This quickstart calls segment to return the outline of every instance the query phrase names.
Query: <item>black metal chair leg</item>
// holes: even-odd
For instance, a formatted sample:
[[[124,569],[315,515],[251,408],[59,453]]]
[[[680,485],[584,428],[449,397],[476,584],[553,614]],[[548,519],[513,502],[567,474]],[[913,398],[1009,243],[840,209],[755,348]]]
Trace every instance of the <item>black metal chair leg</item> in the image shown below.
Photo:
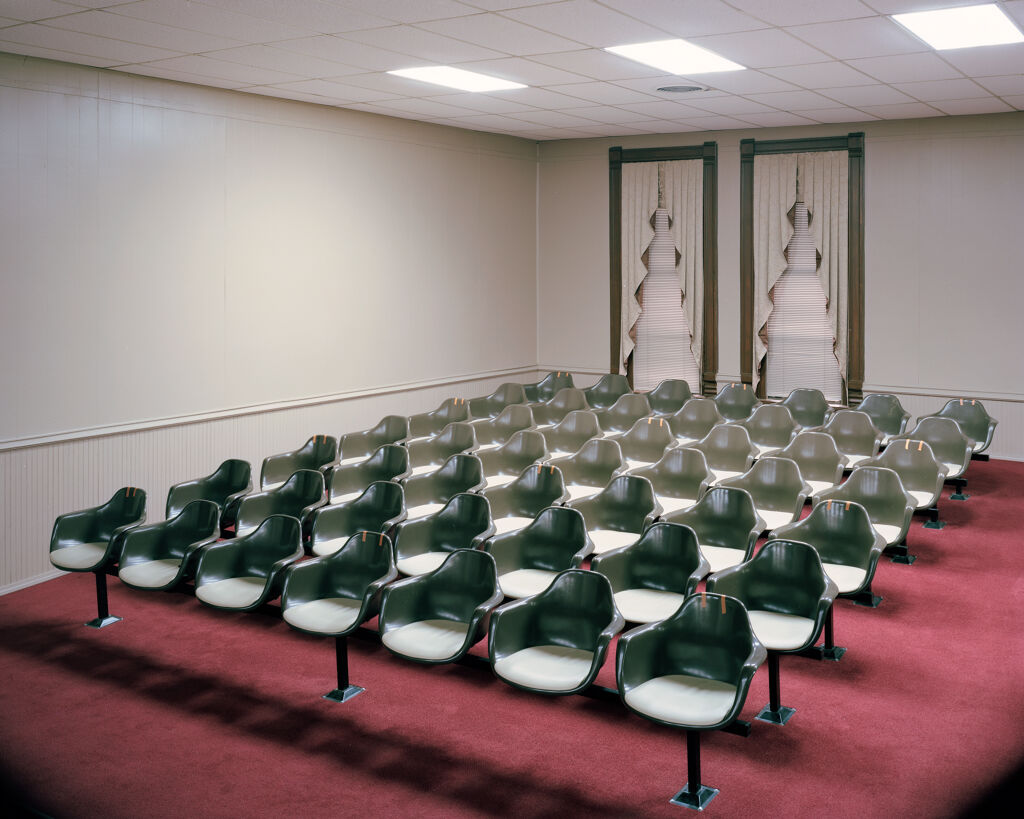
[[[846,652],[847,648],[835,646],[833,619],[834,605],[829,607],[824,624],[824,643],[820,646],[815,645],[797,653],[797,655],[819,660],[829,660],[838,662]]]
[[[784,725],[795,712],[795,709],[781,705],[779,661],[779,652],[768,650],[768,660],[770,701],[757,716],[758,720],[778,725]]]
[[[335,637],[337,677],[337,688],[322,697],[335,702],[344,703],[365,691],[362,687],[350,684],[348,668],[348,641],[347,636],[339,636]]]
[[[703,810],[719,791],[701,784],[700,755],[700,733],[696,731],[686,731],[687,747],[687,760],[688,780],[685,786],[669,802],[696,810]]]
[[[100,629],[122,620],[120,616],[112,616],[109,612],[106,582],[106,572],[100,569],[93,572],[96,584],[97,612],[97,617],[94,619],[85,623],[86,626],[91,628]]]

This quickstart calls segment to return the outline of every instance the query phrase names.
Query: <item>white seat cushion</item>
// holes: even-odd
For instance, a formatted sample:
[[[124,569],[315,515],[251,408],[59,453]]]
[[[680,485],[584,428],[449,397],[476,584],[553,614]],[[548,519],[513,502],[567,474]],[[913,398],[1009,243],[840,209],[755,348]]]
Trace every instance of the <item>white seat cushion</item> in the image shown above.
[[[758,457],[762,457],[770,452],[776,451],[782,447],[772,444],[762,444],[754,443],[754,445],[758,451]]]
[[[931,506],[935,496],[932,492],[916,490],[906,490],[913,499],[915,505],[915,509],[923,509]]]
[[[411,476],[414,476],[428,473],[436,470],[441,465],[435,464],[424,464],[424,465],[413,467],[411,471]]]
[[[349,492],[338,495],[330,499],[328,504],[332,505],[341,504],[359,497],[362,493],[361,489],[356,491]]]
[[[505,517],[494,520],[496,534],[501,534],[523,528],[532,522],[534,518],[510,516],[512,517]]]
[[[594,544],[596,554],[601,554],[636,542],[640,537],[639,533],[624,532],[612,530],[600,529],[595,529],[588,532],[591,539]]]
[[[873,456],[870,454],[852,454],[844,452],[840,454],[845,458],[846,466],[852,467],[864,460],[866,460]]]
[[[501,446],[503,442],[497,442],[479,446],[474,451],[475,453],[490,451],[496,449]]]
[[[169,584],[177,577],[181,564],[180,559],[161,559],[131,564],[120,568],[118,575],[120,579],[130,585],[145,588],[160,588]]]
[[[281,481],[277,481],[264,484],[261,488],[261,491],[270,491],[278,488],[284,485],[285,481],[283,480]]]
[[[811,488],[813,496],[821,492],[836,486],[837,485],[829,481],[811,480],[807,479],[806,482]]]
[[[434,514],[444,508],[445,504],[439,503],[428,503],[408,508],[407,512],[409,519],[423,517]]]
[[[623,590],[614,594],[614,600],[619,611],[627,621],[637,623],[648,623],[665,619],[676,612],[685,599],[684,595],[673,592],[651,589],[639,588]]]
[[[558,449],[549,451],[548,461],[563,457],[566,457],[574,453],[574,451],[572,451],[561,449]]]
[[[944,463],[943,465],[946,470],[946,478],[952,478],[959,477],[966,471],[967,465],[963,465],[954,463]]]
[[[715,572],[738,565],[744,561],[746,555],[745,551],[731,548],[706,545],[700,545],[699,547],[702,554],[709,562],[711,573]]]
[[[49,552],[51,562],[59,568],[78,570],[87,570],[97,567],[103,560],[108,544],[108,542],[99,542],[83,543],[65,547]]]
[[[507,475],[496,475],[485,477],[485,488],[493,488],[506,485],[514,480],[518,476],[509,474]]]
[[[396,567],[401,573],[410,576],[421,575],[431,572],[440,566],[451,552],[426,552],[396,561]]]
[[[733,706],[737,693],[737,686],[719,681],[685,675],[669,675],[648,680],[625,694],[624,700],[632,708],[646,715],[672,724],[695,727],[713,725],[724,720]]]
[[[711,484],[717,484],[729,478],[738,476],[745,473],[736,471],[722,470],[709,470],[711,473]]]
[[[361,608],[362,601],[346,598],[324,598],[306,602],[283,610],[282,617],[288,623],[303,630],[326,634],[336,634],[347,630],[353,626]]]
[[[792,512],[762,509],[758,508],[756,513],[765,521],[765,531],[770,531],[794,521],[794,516]]]
[[[196,586],[195,596],[202,601],[212,605],[224,608],[246,608],[256,603],[263,593],[266,583],[265,578],[251,577],[234,577]]]
[[[439,661],[453,657],[464,645],[468,630],[467,623],[445,620],[433,619],[411,623],[396,629],[386,631],[381,638],[385,646],[398,654],[419,659]]]
[[[341,459],[336,465],[340,466],[344,466],[362,462],[369,459],[367,458],[371,456],[363,455],[359,455]]]
[[[692,437],[677,435],[676,438],[678,446],[684,446],[697,441],[701,439]]]
[[[555,692],[572,690],[580,686],[589,674],[594,660],[593,652],[557,645],[544,645],[525,648],[495,662],[494,671],[499,677],[526,687]]]
[[[768,649],[785,651],[799,649],[809,644],[813,636],[814,620],[800,616],[753,609],[748,611],[751,627],[759,641]]]
[[[864,583],[867,573],[864,569],[845,565],[833,564],[823,562],[822,566],[828,577],[835,582],[840,594],[851,593],[859,590]]]
[[[324,556],[334,554],[346,544],[349,538],[347,535],[346,537],[336,538],[324,541],[318,541],[313,544],[312,549],[312,553],[317,556]]]
[[[686,498],[679,498],[668,496],[658,495],[657,499],[665,514],[691,507],[696,503],[696,499]]]
[[[875,531],[885,539],[886,545],[892,545],[896,543],[901,539],[902,527],[889,524],[877,524],[873,523],[872,525]]]
[[[570,497],[570,501],[591,496],[596,494],[601,491],[604,487],[581,484],[571,484],[566,487]]]
[[[627,467],[630,471],[651,466],[655,462],[651,461],[631,459],[626,459],[626,463]]]
[[[557,572],[532,569],[519,569],[504,574],[498,577],[500,589],[505,596],[513,598],[520,598],[537,594],[545,590],[551,583],[557,574]]]

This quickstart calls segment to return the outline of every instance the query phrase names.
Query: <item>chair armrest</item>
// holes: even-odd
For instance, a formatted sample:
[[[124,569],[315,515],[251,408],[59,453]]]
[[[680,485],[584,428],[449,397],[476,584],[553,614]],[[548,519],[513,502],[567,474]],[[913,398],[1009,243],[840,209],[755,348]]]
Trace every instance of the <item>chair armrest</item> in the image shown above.
[[[201,577],[209,583],[235,576],[242,552],[242,547],[238,541],[233,540],[212,544],[201,552],[195,574],[197,586]]]
[[[492,612],[488,633],[488,652],[491,663],[524,647],[533,615],[529,604],[532,598],[526,597],[498,607]],[[499,624],[501,632],[499,636]]]
[[[63,542],[89,542],[97,527],[98,519],[98,507],[97,507],[59,515],[55,520],[51,536],[50,546],[51,552],[55,544]]]
[[[394,627],[400,627],[415,621],[420,604],[427,592],[427,587],[421,576],[398,580],[383,588],[380,604],[381,614],[378,629],[381,633]]]

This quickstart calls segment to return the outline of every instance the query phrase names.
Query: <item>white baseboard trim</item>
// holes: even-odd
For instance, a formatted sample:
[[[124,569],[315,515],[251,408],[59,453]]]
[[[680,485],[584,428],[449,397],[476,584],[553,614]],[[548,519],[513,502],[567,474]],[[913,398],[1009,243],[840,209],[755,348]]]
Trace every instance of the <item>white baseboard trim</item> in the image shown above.
[[[530,364],[511,368],[456,375],[449,377],[389,384],[337,393],[317,395],[296,399],[243,406],[209,412],[149,419],[141,421],[68,430],[42,435],[0,440],[0,451],[12,450],[82,439],[94,438],[243,416],[287,409],[302,408],[322,404],[347,401],[446,385],[454,385],[492,378],[501,378],[531,375],[539,369],[536,365]]]
[[[48,572],[8,584],[0,587],[0,597],[47,581],[68,573],[55,569],[48,571]]]

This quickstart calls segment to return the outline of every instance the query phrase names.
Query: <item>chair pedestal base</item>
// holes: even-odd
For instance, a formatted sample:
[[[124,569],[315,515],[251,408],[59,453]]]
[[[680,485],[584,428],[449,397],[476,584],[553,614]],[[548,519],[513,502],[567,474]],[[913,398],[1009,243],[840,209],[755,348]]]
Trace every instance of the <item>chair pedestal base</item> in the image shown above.
[[[953,485],[954,489],[953,493],[950,495],[950,499],[964,501],[970,497],[965,491],[967,484],[967,479],[963,477],[958,477],[956,478],[951,478],[946,480],[945,483]]]
[[[848,648],[832,645],[816,645],[795,653],[799,656],[821,661],[828,660],[838,662],[846,652]]]
[[[935,529],[939,530],[945,527],[946,523],[940,520],[930,520],[923,523],[923,528]]]
[[[123,618],[118,616],[108,615],[104,617],[98,617],[83,624],[86,626],[95,629],[100,629],[123,620]]]
[[[876,608],[880,605],[884,598],[878,595],[875,595],[869,587],[856,593],[842,596],[853,601],[857,605]]]
[[[720,729],[721,732],[743,737],[749,737],[751,733],[751,723],[744,720],[737,719]]]
[[[989,461],[990,457],[988,453],[978,453],[976,452],[971,454],[971,460],[985,462]]]
[[[769,703],[760,711],[756,717],[758,720],[778,725],[785,725],[795,712],[795,708],[780,706],[777,710],[773,710]]]
[[[906,542],[888,546],[884,549],[883,553],[890,557],[891,562],[906,565],[912,565],[916,560],[918,556],[910,554]]]
[[[680,791],[670,799],[670,803],[676,805],[682,806],[700,811],[702,811],[719,792],[718,789],[702,785],[698,789],[696,793],[691,793],[689,789],[689,783]]]
[[[343,689],[335,689],[323,696],[323,698],[334,702],[345,703],[366,690],[364,688],[351,684]]]

